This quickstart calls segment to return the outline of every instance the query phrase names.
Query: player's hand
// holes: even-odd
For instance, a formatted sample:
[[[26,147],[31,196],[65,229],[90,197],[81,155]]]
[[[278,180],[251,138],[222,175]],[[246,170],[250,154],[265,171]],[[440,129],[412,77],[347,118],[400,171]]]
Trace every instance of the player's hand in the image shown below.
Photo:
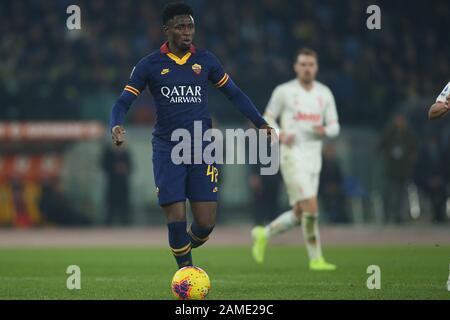
[[[264,124],[259,128],[265,130],[266,130],[266,134],[271,137],[271,145],[275,144],[275,143],[279,142],[279,139],[275,129],[268,125],[269,124]]]
[[[314,133],[321,137],[324,137],[326,133],[325,131],[325,127],[321,125],[317,125],[319,126],[314,126],[313,129]]]
[[[447,114],[450,110],[450,95],[446,97],[446,101],[442,103],[439,104],[439,110],[442,112],[442,116],[443,115]]]
[[[295,135],[293,134],[289,134],[282,132],[280,132],[279,139],[281,144],[286,144],[284,145],[290,146],[294,143],[295,137]]]
[[[125,140],[125,136],[126,132],[124,128],[121,126],[117,125],[112,128],[112,137],[113,143],[117,146],[119,146],[123,144]]]

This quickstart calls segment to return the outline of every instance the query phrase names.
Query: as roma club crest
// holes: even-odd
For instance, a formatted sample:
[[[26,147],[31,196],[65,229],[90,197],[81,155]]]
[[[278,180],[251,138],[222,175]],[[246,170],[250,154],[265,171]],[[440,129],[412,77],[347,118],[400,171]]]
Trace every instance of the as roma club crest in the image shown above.
[[[192,64],[192,69],[197,75],[201,73],[202,67],[202,66],[198,64],[194,64],[193,66]]]

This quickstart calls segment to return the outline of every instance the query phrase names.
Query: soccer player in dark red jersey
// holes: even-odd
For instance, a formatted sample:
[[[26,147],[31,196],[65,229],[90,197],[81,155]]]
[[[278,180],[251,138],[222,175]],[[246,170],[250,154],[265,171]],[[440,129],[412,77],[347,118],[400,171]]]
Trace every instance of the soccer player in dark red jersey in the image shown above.
[[[206,242],[215,225],[217,202],[217,184],[218,170],[215,166],[204,163],[198,164],[175,164],[171,158],[171,151],[176,143],[170,139],[173,131],[180,128],[188,130],[193,138],[194,121],[201,121],[203,132],[212,127],[211,117],[207,107],[207,90],[208,82],[213,83],[258,129],[264,129],[274,142],[277,138],[275,131],[268,125],[249,98],[238,88],[223,68],[218,59],[210,52],[196,48],[193,44],[195,25],[192,8],[183,3],[171,3],[166,6],[162,15],[164,32],[168,39],[158,51],[152,53],[140,60],[133,70],[129,81],[121,95],[112,108],[110,124],[113,142],[119,147],[125,140],[125,132],[123,125],[125,116],[135,98],[147,87],[155,98],[157,119],[153,134],[153,167],[158,201],[166,216],[170,246],[179,268],[192,265],[191,249],[199,246]],[[193,215],[193,222],[188,228],[186,221],[186,199],[189,199]]]

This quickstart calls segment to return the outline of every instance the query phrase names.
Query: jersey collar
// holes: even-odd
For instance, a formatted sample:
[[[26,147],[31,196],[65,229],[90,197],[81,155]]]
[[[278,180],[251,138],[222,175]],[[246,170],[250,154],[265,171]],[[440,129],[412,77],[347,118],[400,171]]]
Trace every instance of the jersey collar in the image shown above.
[[[190,57],[190,56],[196,52],[196,47],[192,44],[190,45],[189,52],[188,52],[181,58],[178,57],[170,51],[168,44],[168,42],[165,42],[160,48],[161,53],[166,55],[172,60],[179,65],[181,65],[185,64]]]

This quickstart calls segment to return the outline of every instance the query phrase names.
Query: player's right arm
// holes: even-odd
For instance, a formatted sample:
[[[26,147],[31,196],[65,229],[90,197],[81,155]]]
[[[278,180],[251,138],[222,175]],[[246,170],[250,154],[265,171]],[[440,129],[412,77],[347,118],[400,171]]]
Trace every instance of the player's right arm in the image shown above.
[[[122,145],[125,140],[125,130],[123,125],[125,117],[133,102],[145,88],[146,84],[145,67],[144,61],[142,59],[133,69],[130,79],[119,97],[114,104],[112,108],[110,120],[110,127],[113,143],[117,146]]]
[[[446,115],[450,110],[450,81],[437,98],[435,103],[431,106],[429,110],[428,115],[429,120],[434,120],[442,117]]]
[[[328,100],[326,105],[325,118],[324,134],[326,137],[333,138],[339,135],[340,131],[340,127],[336,105],[334,97],[332,93],[329,89],[327,89],[328,95]]]

